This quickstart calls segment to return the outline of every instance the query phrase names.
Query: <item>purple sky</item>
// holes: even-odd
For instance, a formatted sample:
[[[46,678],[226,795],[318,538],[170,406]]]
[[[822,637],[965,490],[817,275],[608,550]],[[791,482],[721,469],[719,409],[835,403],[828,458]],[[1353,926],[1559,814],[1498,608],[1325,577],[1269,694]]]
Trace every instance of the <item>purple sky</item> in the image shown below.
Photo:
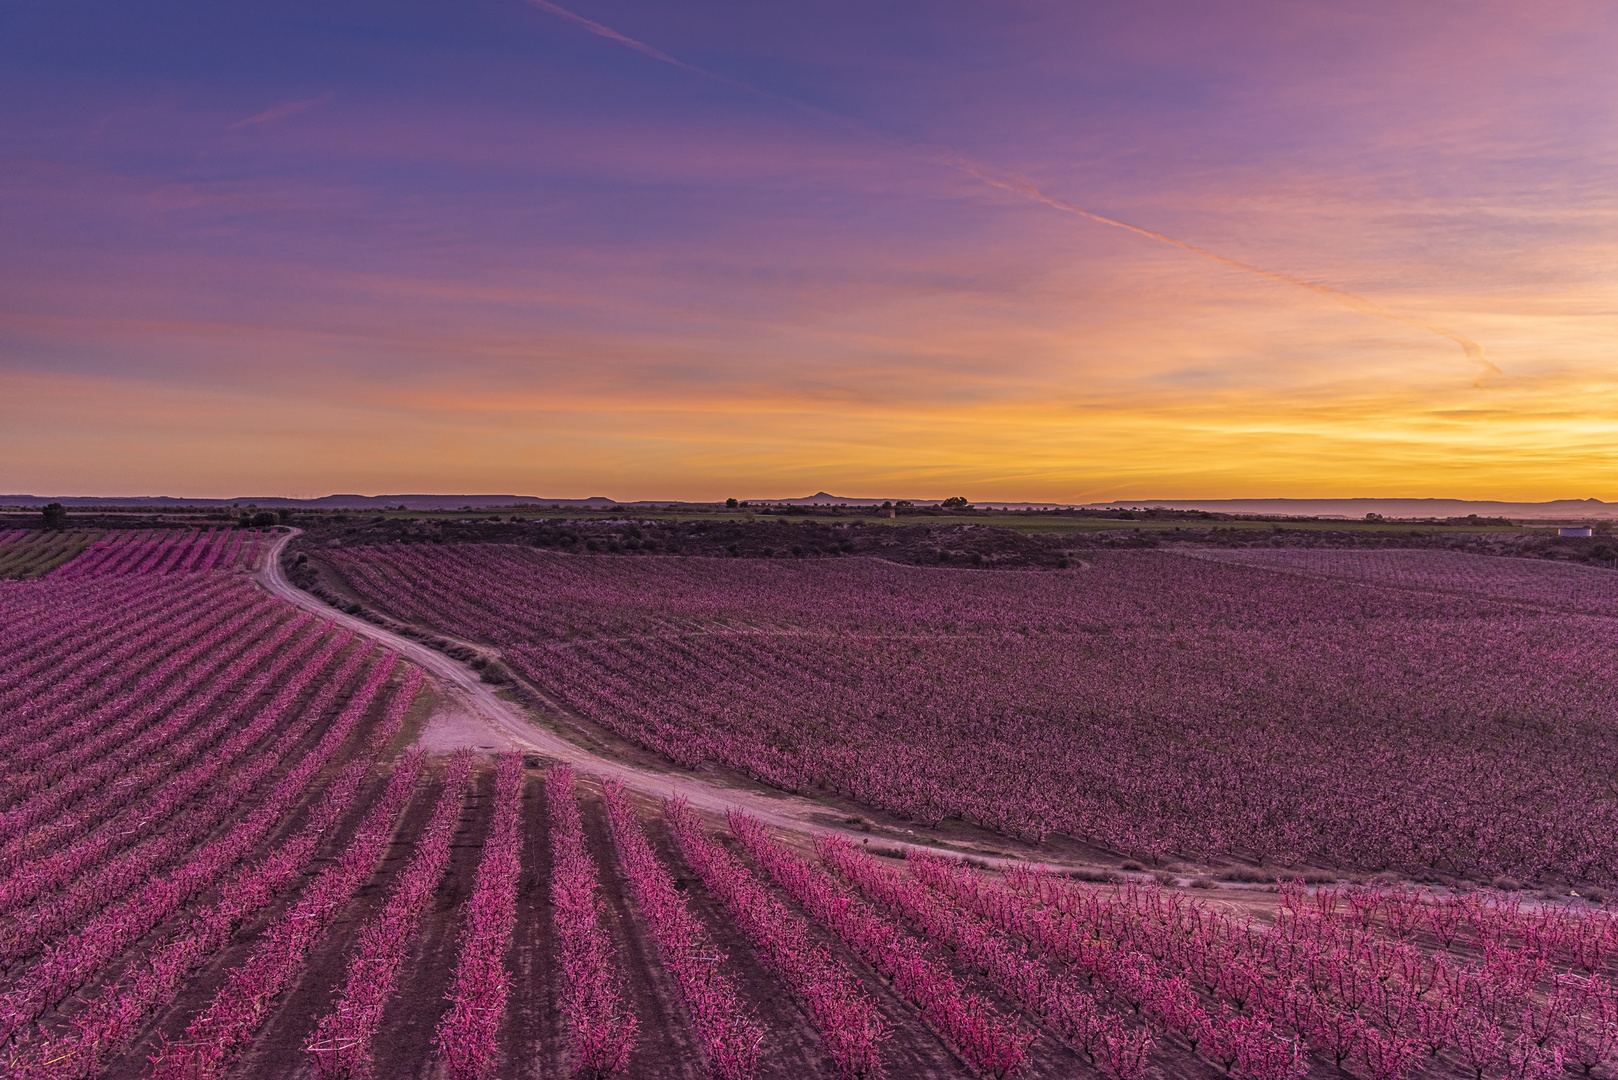
[[[686,68],[528,3],[24,3],[0,9],[0,491],[63,494],[481,491],[669,498],[836,493],[1078,500],[1138,497],[1433,495],[1517,498],[1618,497],[1614,396],[1618,365],[1618,9],[1608,4],[661,4],[597,1],[568,8]],[[1163,235],[1228,262],[1065,211],[1053,201]]]

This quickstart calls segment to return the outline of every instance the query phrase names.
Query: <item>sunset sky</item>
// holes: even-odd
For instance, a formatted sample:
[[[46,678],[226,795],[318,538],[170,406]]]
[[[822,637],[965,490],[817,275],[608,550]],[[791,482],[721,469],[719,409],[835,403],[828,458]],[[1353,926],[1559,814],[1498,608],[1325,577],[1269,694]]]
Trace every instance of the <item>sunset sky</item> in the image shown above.
[[[711,498],[809,494],[1059,500],[1292,496],[1618,497],[1618,7],[1610,3],[802,3],[279,0],[275,3],[10,1],[0,12],[0,493],[310,496],[338,492],[506,492],[560,497]]]

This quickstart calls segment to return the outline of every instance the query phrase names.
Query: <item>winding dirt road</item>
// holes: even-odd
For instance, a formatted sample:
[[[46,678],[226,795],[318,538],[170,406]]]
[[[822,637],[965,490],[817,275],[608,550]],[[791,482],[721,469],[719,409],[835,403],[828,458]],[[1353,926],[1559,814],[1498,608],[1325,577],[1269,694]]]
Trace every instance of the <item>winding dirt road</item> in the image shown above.
[[[698,778],[660,773],[598,755],[533,723],[519,706],[497,696],[472,668],[423,644],[333,608],[290,583],[280,565],[281,552],[299,530],[293,530],[277,538],[255,579],[270,593],[302,609],[369,638],[423,668],[436,680],[446,703],[424,731],[430,749],[447,750],[460,746],[478,749],[533,751],[572,764],[579,773],[620,780],[627,788],[653,796],[683,795],[694,808],[720,814],[735,806],[774,827],[810,833],[838,833],[856,839],[870,839],[864,832],[834,828],[823,820],[837,812],[830,807],[785,793],[764,794],[710,783]],[[937,850],[937,845],[913,845],[884,831],[883,843]],[[950,844],[986,861],[1001,861],[966,844]],[[1029,865],[1028,859],[1009,860]]]

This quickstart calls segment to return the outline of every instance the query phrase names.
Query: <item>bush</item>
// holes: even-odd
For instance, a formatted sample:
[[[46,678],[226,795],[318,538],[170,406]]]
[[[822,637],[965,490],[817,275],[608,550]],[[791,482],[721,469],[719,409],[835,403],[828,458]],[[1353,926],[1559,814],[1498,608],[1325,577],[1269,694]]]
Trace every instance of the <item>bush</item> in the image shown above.
[[[61,503],[53,502],[42,508],[43,528],[47,530],[63,530],[66,525],[66,512]]]

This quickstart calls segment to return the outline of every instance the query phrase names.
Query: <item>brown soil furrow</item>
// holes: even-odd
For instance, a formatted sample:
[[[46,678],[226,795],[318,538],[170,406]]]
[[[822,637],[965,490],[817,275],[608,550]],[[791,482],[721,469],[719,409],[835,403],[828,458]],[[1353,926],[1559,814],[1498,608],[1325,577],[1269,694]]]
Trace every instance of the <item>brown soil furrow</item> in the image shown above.
[[[517,920],[506,963],[512,979],[504,1023],[499,1036],[502,1059],[501,1076],[529,1080],[561,1080],[572,1075],[566,1066],[566,1032],[560,1012],[557,983],[560,961],[551,924],[550,899],[550,834],[543,779],[531,773],[524,790],[525,835],[517,902]]]
[[[590,852],[599,867],[608,928],[624,978],[625,1003],[639,1022],[635,1047],[624,1075],[641,1080],[703,1080],[707,1075],[686,1013],[679,1001],[677,988],[659,959],[655,945],[634,908],[607,829],[604,807],[599,798],[588,794],[581,802],[581,815]]]
[[[439,1020],[447,1006],[446,998],[456,965],[461,906],[469,896],[493,812],[493,772],[481,772],[463,806],[449,867],[429,910],[424,913],[416,938],[398,973],[398,991],[383,1013],[375,1043],[375,1076],[402,1080],[407,1077],[431,1077],[439,1072],[433,1039]]]

